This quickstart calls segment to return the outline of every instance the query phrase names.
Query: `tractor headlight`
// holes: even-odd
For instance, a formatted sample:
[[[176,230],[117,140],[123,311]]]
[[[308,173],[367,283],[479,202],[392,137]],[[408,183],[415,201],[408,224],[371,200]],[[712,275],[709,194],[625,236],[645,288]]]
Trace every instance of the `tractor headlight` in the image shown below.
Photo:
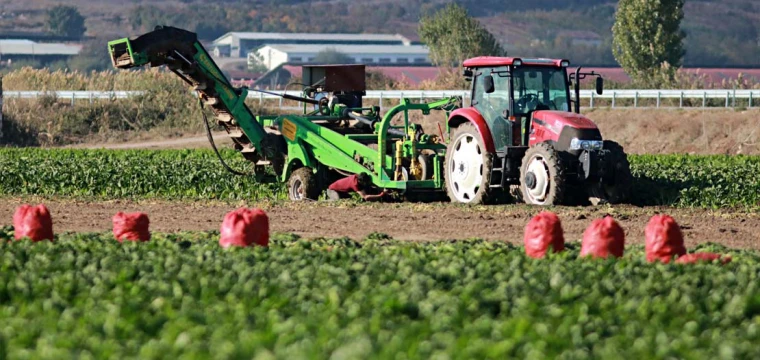
[[[601,150],[603,147],[603,142],[598,140],[581,140],[577,138],[572,138],[570,144],[570,150]]]

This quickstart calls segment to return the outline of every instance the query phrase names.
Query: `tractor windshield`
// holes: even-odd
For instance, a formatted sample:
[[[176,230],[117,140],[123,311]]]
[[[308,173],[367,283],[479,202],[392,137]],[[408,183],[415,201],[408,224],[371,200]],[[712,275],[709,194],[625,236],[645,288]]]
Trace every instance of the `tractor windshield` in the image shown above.
[[[567,78],[565,68],[542,66],[520,66],[513,69],[512,73],[514,104],[514,109],[515,115],[523,115],[535,110],[552,110],[569,111]]]

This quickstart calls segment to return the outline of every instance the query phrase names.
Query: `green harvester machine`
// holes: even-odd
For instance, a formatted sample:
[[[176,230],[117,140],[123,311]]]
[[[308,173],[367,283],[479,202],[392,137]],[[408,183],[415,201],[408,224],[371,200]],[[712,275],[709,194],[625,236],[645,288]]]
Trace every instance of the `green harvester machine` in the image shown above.
[[[218,125],[222,126],[234,142],[235,149],[254,164],[252,174],[262,181],[279,181],[287,183],[289,196],[291,200],[317,199],[330,182],[349,174],[369,173],[375,186],[416,198],[444,194],[443,164],[446,148],[439,136],[425,134],[420,125],[409,122],[409,111],[419,111],[426,116],[434,110],[449,112],[457,108],[460,99],[456,97],[430,103],[413,103],[405,99],[381,116],[379,106],[362,107],[362,97],[365,93],[364,65],[341,65],[303,66],[303,95],[298,96],[234,87],[226,78],[193,33],[177,28],[160,26],[153,31],[132,39],[125,38],[109,42],[108,47],[115,68],[126,69],[144,66],[166,66],[197,92],[201,105],[210,108]],[[255,115],[245,103],[249,91],[260,91],[303,103],[303,112],[299,114],[272,116]],[[403,113],[403,124],[393,125],[392,118]],[[213,145],[207,118],[207,129]],[[265,167],[271,167],[275,175],[268,171]]]

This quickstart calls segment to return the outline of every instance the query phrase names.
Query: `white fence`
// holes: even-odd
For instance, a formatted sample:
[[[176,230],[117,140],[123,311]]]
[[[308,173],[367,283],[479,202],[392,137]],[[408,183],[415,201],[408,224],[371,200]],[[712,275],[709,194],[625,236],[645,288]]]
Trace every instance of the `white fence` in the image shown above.
[[[641,107],[661,107],[664,99],[671,99],[673,106],[676,98],[679,107],[690,106],[721,106],[730,107],[743,106],[750,107],[757,106],[760,98],[760,90],[742,90],[720,89],[698,90],[614,90],[610,89],[604,91],[603,95],[598,95],[592,90],[582,90],[579,97],[591,107],[600,106],[599,100],[604,100],[604,106],[620,107],[620,100],[626,100],[626,106]],[[50,92],[34,91],[4,91],[3,95],[6,99],[13,98],[31,99],[47,95],[53,95],[60,99],[70,99],[72,103],[77,100],[122,99],[142,94],[145,91],[54,91]],[[377,99],[381,105],[383,99],[394,100],[403,98],[414,99],[438,99],[454,96],[461,96],[467,101],[469,94],[469,90],[377,90],[366,92],[365,99]],[[262,103],[266,100],[279,100],[279,106],[283,107],[283,100],[278,96],[256,92],[251,90],[248,95],[248,99],[257,99]],[[302,92],[296,91],[287,91],[291,95],[300,96]],[[639,101],[645,99],[651,99],[642,105]],[[719,105],[714,101],[707,100],[720,99]],[[742,100],[741,104],[737,105],[737,100]]]

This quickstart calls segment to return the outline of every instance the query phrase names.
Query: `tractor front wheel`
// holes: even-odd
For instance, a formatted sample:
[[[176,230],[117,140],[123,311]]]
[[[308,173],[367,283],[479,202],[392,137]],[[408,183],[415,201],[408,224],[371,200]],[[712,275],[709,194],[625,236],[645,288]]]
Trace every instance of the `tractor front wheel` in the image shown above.
[[[489,198],[491,175],[492,154],[488,152],[478,131],[472,124],[466,123],[459,126],[452,135],[453,140],[448,146],[445,159],[445,180],[448,196],[452,202],[460,203],[481,204],[485,203]]]
[[[608,140],[605,140],[603,144],[604,149],[610,152],[607,161],[612,164],[606,168],[611,170],[611,173],[605,174],[601,184],[592,185],[589,189],[589,200],[593,205],[597,205],[601,203],[619,204],[629,199],[633,180],[628,159],[623,147],[616,142]]]
[[[523,201],[528,204],[537,205],[556,205],[561,204],[564,198],[565,186],[564,176],[561,163],[558,155],[554,148],[548,143],[539,143],[526,151],[522,163],[520,171],[520,188]]]
[[[316,175],[310,167],[301,167],[292,172],[289,178],[288,185],[288,191],[289,199],[293,201],[313,200],[317,200],[320,194],[321,190],[319,187]]]

